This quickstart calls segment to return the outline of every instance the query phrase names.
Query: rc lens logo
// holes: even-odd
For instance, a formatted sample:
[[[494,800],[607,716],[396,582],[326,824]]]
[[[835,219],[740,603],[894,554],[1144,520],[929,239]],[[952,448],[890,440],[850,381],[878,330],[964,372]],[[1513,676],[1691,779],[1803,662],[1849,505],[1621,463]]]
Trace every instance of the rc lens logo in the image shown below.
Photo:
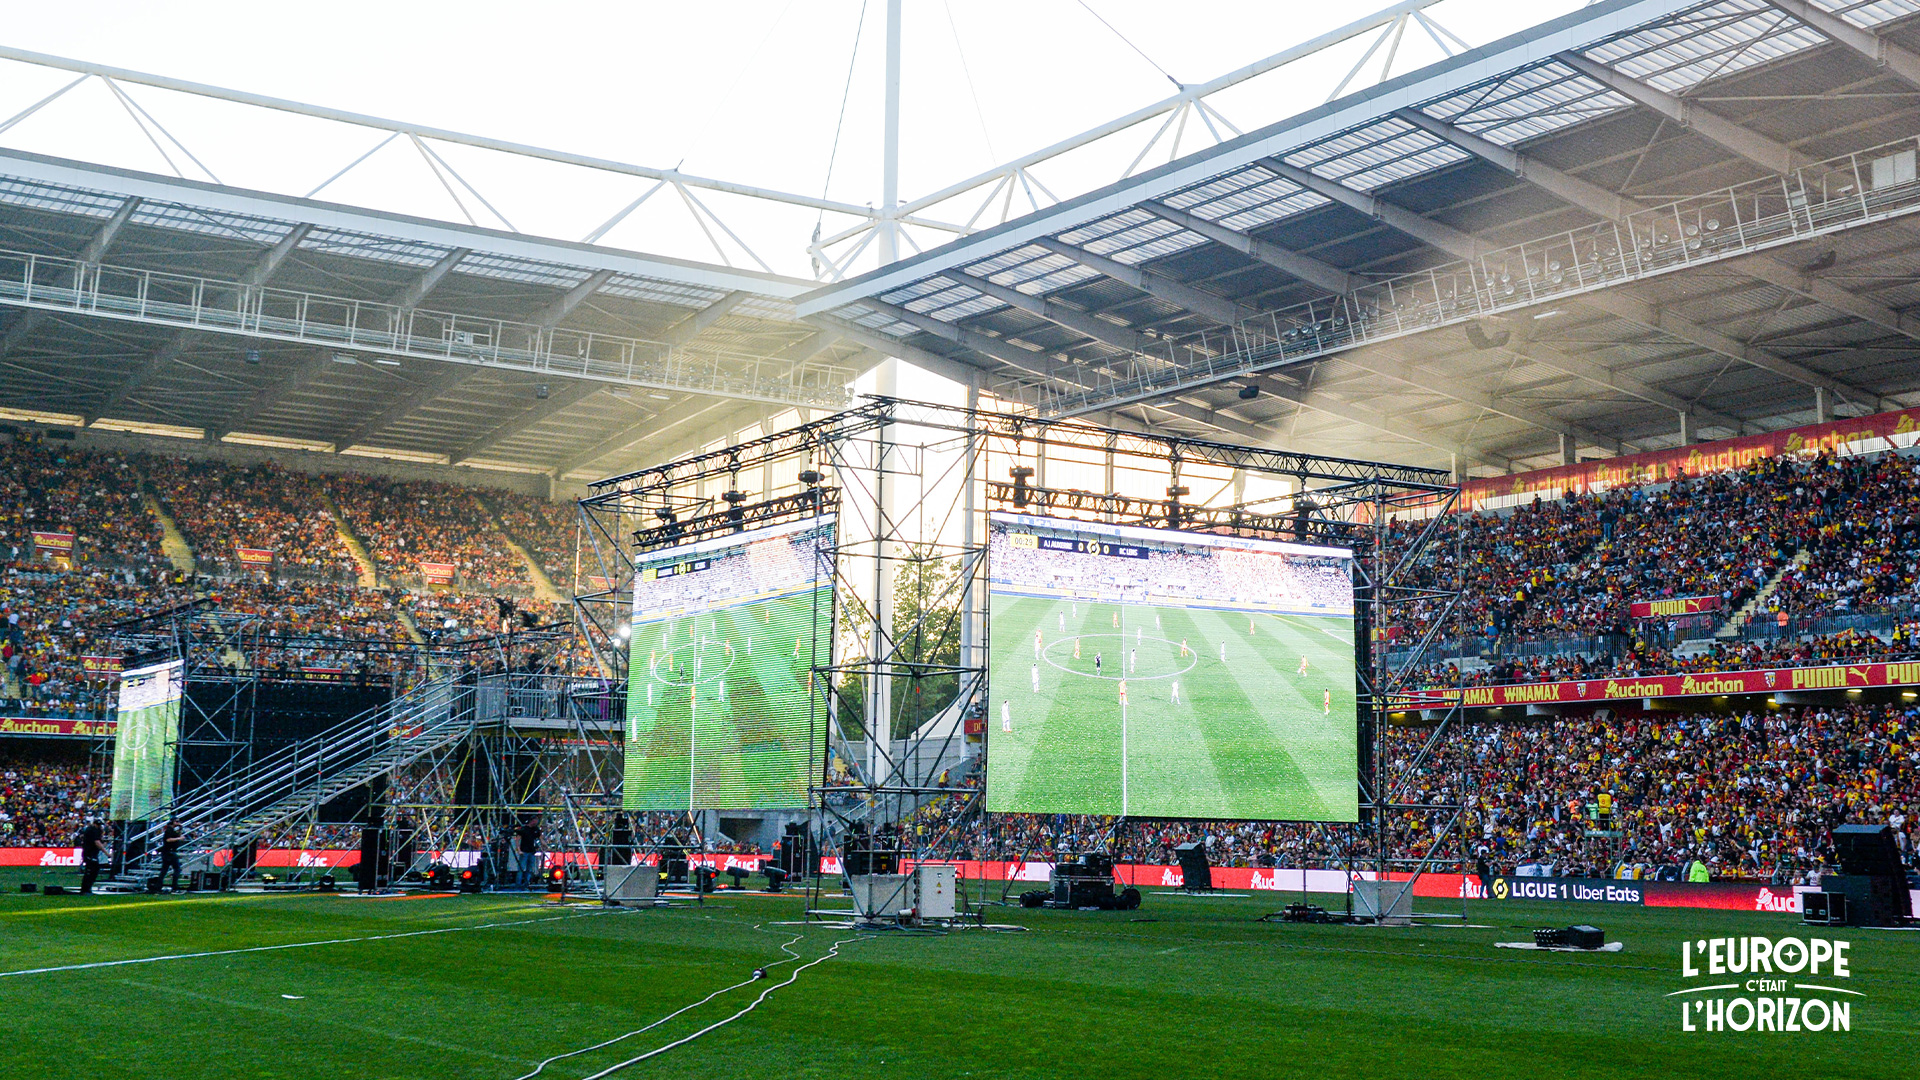
[[[1846,940],[1755,937],[1696,939],[1682,944],[1681,974],[1684,979],[1736,979],[1688,987],[1665,996],[1680,999],[1682,1032],[1842,1032],[1851,1030],[1851,998],[1864,997],[1863,993],[1829,984],[1851,978]]]

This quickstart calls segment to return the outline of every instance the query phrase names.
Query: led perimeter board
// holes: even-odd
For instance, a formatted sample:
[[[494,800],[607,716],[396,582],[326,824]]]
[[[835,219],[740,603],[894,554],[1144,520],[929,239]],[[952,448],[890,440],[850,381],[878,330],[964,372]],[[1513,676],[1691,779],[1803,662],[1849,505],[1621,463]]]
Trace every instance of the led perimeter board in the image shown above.
[[[1351,554],[1348,550],[994,512],[990,517],[990,703],[987,721],[987,810],[999,812],[1099,814],[1150,817],[1357,821],[1357,735]]]
[[[833,517],[828,515],[649,553],[640,559],[633,589],[623,804],[630,811],[794,809],[806,807],[816,740],[812,668],[831,662]]]
[[[184,684],[185,662],[175,661],[122,672],[119,687],[109,818],[116,821],[144,821],[174,799],[175,769]]]

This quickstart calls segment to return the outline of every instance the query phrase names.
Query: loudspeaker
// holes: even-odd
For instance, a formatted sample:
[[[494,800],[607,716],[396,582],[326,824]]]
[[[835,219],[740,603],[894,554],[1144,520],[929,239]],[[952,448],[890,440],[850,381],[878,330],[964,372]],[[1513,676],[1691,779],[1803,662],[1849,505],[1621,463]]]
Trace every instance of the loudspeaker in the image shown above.
[[[1182,889],[1188,891],[1212,889],[1209,859],[1202,843],[1190,842],[1176,846],[1175,851],[1182,873]]]
[[[360,860],[354,868],[354,875],[359,891],[372,892],[381,885],[380,870],[384,864],[385,848],[385,830],[376,823],[361,829]]]
[[[65,886],[59,885],[47,885],[42,890],[45,895],[64,895],[68,894],[70,890]]]
[[[1886,825],[1851,824],[1839,826],[1831,831],[1842,875],[1875,875],[1904,876],[1904,869],[1891,827]]]

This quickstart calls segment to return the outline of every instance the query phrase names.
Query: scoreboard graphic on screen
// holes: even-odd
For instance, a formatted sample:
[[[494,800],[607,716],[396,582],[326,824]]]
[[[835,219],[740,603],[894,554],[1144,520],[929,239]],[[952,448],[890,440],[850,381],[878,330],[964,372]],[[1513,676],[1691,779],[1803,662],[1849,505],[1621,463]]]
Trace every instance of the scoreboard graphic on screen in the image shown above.
[[[833,516],[744,532],[646,555],[636,573],[630,639],[624,807],[641,811],[803,809],[815,762],[816,701],[813,667],[831,662]]]
[[[1341,549],[996,513],[990,516],[990,702],[987,720],[987,809],[1000,812],[1081,813],[1153,817],[1352,821],[1357,819],[1356,695],[1351,552]]]

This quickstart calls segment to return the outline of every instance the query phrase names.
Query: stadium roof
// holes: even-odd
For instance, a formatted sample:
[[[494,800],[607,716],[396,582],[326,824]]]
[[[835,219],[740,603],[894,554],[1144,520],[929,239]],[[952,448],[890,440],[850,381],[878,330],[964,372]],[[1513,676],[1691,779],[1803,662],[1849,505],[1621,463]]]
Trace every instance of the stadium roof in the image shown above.
[[[796,321],[790,300],[813,283],[756,272],[400,215],[0,150],[0,406],[25,415],[145,429],[184,429],[263,442],[594,475],[645,462],[657,445],[680,446],[701,430],[796,408],[833,410],[849,402],[848,382],[881,358],[859,345]]]
[[[800,279],[0,150],[0,408],[22,416],[591,477],[627,470],[786,411],[839,408],[854,377],[890,353],[1047,414],[1336,455],[1496,473],[1864,412],[1920,401],[1912,228],[1920,131],[1920,0],[1609,0],[864,275],[823,287]]]
[[[1043,412],[1318,451],[1499,472],[1770,428],[1919,401],[1914,234],[1905,216],[1920,205],[1920,36],[1913,1],[1611,0],[1355,94],[1140,175],[800,298],[798,313],[823,327],[1013,398]]]

